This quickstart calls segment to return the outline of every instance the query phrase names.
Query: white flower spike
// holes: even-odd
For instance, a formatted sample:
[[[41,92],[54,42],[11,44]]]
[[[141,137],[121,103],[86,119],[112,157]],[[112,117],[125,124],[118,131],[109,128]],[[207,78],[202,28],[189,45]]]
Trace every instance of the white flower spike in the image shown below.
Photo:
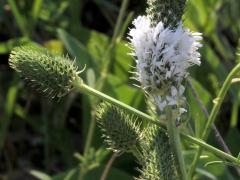
[[[185,89],[181,84],[184,78],[186,78],[188,74],[187,69],[193,65],[201,65],[200,56],[198,50],[202,45],[198,42],[202,40],[201,33],[193,33],[188,29],[183,27],[182,22],[180,22],[176,28],[177,29],[165,28],[163,23],[159,22],[156,26],[152,27],[150,18],[147,16],[138,16],[133,22],[134,28],[130,29],[129,35],[130,43],[133,48],[133,55],[136,59],[136,68],[137,70],[135,78],[140,82],[142,89],[153,98],[161,113],[164,111],[165,107],[170,106],[177,108],[180,115],[187,111],[182,108],[185,100],[183,94]]]

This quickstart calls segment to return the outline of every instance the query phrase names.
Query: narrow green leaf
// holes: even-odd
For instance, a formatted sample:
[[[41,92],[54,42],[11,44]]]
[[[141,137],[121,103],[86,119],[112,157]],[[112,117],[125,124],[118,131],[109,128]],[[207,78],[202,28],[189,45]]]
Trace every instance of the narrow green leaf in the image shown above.
[[[52,180],[52,178],[48,175],[42,172],[35,170],[31,170],[30,173],[32,175],[38,179],[41,180]]]
[[[189,87],[187,90],[187,99],[189,106],[189,113],[190,113],[194,123],[195,127],[195,132],[197,137],[199,137],[201,133],[206,122],[206,119],[203,113],[191,91]],[[191,79],[191,81],[195,89],[199,95],[201,99],[201,100],[206,108],[208,107],[211,101],[211,94],[197,81],[193,79]]]
[[[94,70],[92,68],[88,68],[90,69],[87,69],[87,74],[86,72],[87,76],[87,83],[90,87],[94,88],[96,83],[96,78]]]
[[[211,173],[210,173],[207,171],[203,169],[198,168],[197,167],[196,172],[204,176],[205,177],[206,177],[211,180],[218,180],[216,176],[215,176]]]
[[[10,6],[14,16],[16,20],[16,22],[19,28],[23,35],[28,37],[29,34],[28,29],[30,28],[25,28],[29,26],[29,23],[27,26],[26,21],[25,17],[20,13],[20,12],[18,8],[15,0],[7,0]]]
[[[4,145],[5,140],[8,130],[11,120],[14,111],[14,107],[17,96],[17,86],[13,86],[9,88],[5,105],[4,112],[4,117],[2,121],[1,119],[0,126],[0,153]]]
[[[231,128],[233,128],[237,127],[238,120],[239,114],[238,109],[239,111],[239,102],[238,101],[234,101],[233,104],[231,115],[231,119],[230,124]]]
[[[72,57],[76,58],[76,62],[77,64],[81,69],[85,67],[83,66],[91,67],[95,67],[95,64],[91,56],[88,52],[85,46],[82,44],[76,39],[64,30],[62,29],[58,29],[57,32],[59,36],[59,37],[63,42],[66,48]]]
[[[32,8],[32,17],[34,22],[35,22],[39,15],[42,5],[43,0],[34,0]]]

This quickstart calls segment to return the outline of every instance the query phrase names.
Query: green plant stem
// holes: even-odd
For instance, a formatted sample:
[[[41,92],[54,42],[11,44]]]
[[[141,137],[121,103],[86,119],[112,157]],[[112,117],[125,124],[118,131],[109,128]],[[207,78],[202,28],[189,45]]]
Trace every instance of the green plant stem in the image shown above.
[[[107,77],[107,75],[110,69],[114,63],[114,59],[108,58],[115,46],[117,42],[119,35],[120,34],[121,34],[120,28],[122,25],[123,19],[126,12],[127,7],[129,2],[129,0],[123,0],[120,11],[115,28],[114,29],[113,35],[109,46],[102,58],[101,61],[105,61],[103,65],[103,70],[102,68],[101,76],[98,83],[97,84],[98,89],[103,89],[104,87],[105,82]]]
[[[116,40],[117,42],[120,41],[120,40],[123,36],[126,31],[126,30],[128,27],[133,18],[134,14],[134,12],[130,12],[126,18],[123,24],[122,25],[121,31],[120,31]]]
[[[87,93],[87,94],[95,96],[100,98],[108,102],[124,109],[131,113],[133,113],[144,119],[147,119],[153,123],[159,125],[163,125],[163,123],[158,122],[150,117],[150,116],[130,106],[107,95],[103,93],[92,88],[85,84],[81,84],[80,87],[78,84],[78,89],[83,92]]]
[[[211,152],[220,158],[227,160],[236,164],[236,165],[240,166],[240,160],[236,158],[231,155],[224,152],[212,146],[197,138],[195,138],[189,135],[187,135],[183,133],[181,133],[181,137],[188,141],[189,142],[190,142],[194,144],[198,145],[203,148],[209,151],[210,152]]]
[[[104,170],[100,179],[101,180],[106,180],[111,167],[114,161],[119,155],[119,153],[115,152],[114,152],[111,157],[107,163],[107,164]]]
[[[194,97],[196,100],[201,110],[205,116],[206,120],[207,119],[209,118],[209,114],[207,110],[204,105],[199,96],[190,79],[187,79],[187,81]],[[216,127],[214,123],[212,125],[212,129],[215,135],[215,137],[218,143],[223,149],[226,153],[231,154],[231,153],[223,138],[220,133],[217,127]]]
[[[118,18],[114,31],[112,39],[112,43],[115,43],[116,40],[121,28],[120,28],[122,24],[124,17],[129,1],[130,0],[123,0],[119,14]]]
[[[85,145],[84,150],[85,155],[88,151],[91,145],[92,140],[95,129],[96,124],[95,117],[95,112],[93,111],[91,111],[91,119],[90,124],[88,130],[88,132]]]
[[[215,98],[215,102],[209,117],[202,134],[200,138],[204,141],[206,141],[208,137],[212,126],[220,109],[221,105],[228,90],[230,88],[232,79],[233,79],[240,70],[240,64],[238,64],[229,74],[224,82],[223,86],[222,86],[216,99]],[[188,173],[188,177],[191,179],[193,177],[196,166],[199,159],[202,151],[202,146],[198,147],[197,152],[194,157],[193,161],[191,165]]]
[[[179,130],[176,126],[175,120],[173,116],[172,115],[172,110],[169,108],[167,108],[166,113],[167,126],[167,130],[169,137],[170,144],[173,150],[174,158],[177,167],[179,178],[180,176],[180,180],[187,180],[187,177],[186,168],[182,152],[181,147],[181,143],[179,134]]]
[[[148,120],[148,122],[155,124],[162,128],[166,130],[165,126],[166,125],[162,123],[157,121],[152,117],[140,111],[109,96],[90,87],[86,85],[82,82],[76,82],[75,87],[77,89],[81,92],[86,94],[88,95],[92,95],[106,101],[115,105],[128,111],[128,112],[133,113],[140,117],[144,120]],[[239,165],[240,165],[240,160],[222,151],[217,149],[212,146],[207,144],[204,142],[200,140],[190,136],[183,133],[180,133],[181,136],[185,139],[194,144],[196,144],[215,154],[217,156],[235,163]]]

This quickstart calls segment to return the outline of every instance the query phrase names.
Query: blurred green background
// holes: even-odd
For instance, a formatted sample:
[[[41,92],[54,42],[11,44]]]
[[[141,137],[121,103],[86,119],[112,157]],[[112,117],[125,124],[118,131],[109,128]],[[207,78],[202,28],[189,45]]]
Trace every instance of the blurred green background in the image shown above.
[[[127,45],[127,34],[132,21],[137,15],[144,14],[145,6],[145,0],[129,0],[126,7],[121,9],[121,0],[7,0],[0,0],[0,7],[0,179],[36,179],[28,171],[33,170],[32,174],[43,179],[75,179],[81,163],[89,171],[85,179],[90,180],[99,179],[103,168],[111,154],[103,143],[99,129],[95,127],[91,149],[87,155],[82,157],[92,114],[97,103],[96,99],[74,92],[59,101],[52,101],[45,98],[25,84],[8,65],[9,52],[16,46],[33,42],[39,43],[55,53],[66,54],[75,60],[81,70],[86,64],[86,69],[82,75],[87,84],[104,92],[140,110],[147,111],[144,94],[131,84],[135,82],[129,79],[134,59],[128,55],[131,51]],[[240,60],[236,55],[238,48],[240,53],[239,39],[240,35],[240,0],[188,0],[186,12],[183,18],[184,24],[193,31],[203,32],[203,47],[200,51],[202,55],[202,66],[191,68],[191,75],[193,83],[206,107],[210,111],[215,97],[228,73]],[[234,156],[237,156],[240,150],[240,136],[239,107],[240,99],[239,86],[236,82],[229,91],[217,120],[216,124]],[[204,156],[198,166],[196,179],[239,179],[235,171],[223,164],[206,165],[207,162],[220,160],[210,153],[204,152]],[[138,174],[136,161],[129,155],[121,155],[114,163],[109,176],[109,180],[131,179]],[[203,129],[206,120],[188,87],[186,94],[189,106],[188,121],[193,130],[192,135],[199,136]],[[185,151],[187,163],[191,163],[194,152],[194,148]],[[208,142],[217,147],[219,147],[211,135]],[[104,71],[105,65],[109,63],[109,67]]]

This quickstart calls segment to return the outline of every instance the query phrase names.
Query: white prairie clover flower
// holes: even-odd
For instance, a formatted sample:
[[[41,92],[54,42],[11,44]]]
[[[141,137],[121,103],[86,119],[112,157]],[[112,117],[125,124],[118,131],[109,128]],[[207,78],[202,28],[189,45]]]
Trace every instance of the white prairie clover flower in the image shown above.
[[[201,34],[199,33],[193,33],[188,29],[183,27],[182,22],[179,23],[176,29],[164,28],[163,22],[159,22],[156,26],[152,27],[150,18],[147,16],[138,16],[133,22],[134,28],[130,29],[129,35],[130,43],[133,49],[132,55],[136,57],[136,75],[135,77],[140,83],[145,92],[153,98],[160,112],[164,111],[165,107],[170,106],[178,109],[179,115],[187,111],[182,107],[184,103],[185,99],[183,95],[185,89],[181,84],[183,79],[187,77],[188,74],[187,69],[193,65],[200,65],[200,54],[197,49],[202,46],[198,41],[202,39]]]

